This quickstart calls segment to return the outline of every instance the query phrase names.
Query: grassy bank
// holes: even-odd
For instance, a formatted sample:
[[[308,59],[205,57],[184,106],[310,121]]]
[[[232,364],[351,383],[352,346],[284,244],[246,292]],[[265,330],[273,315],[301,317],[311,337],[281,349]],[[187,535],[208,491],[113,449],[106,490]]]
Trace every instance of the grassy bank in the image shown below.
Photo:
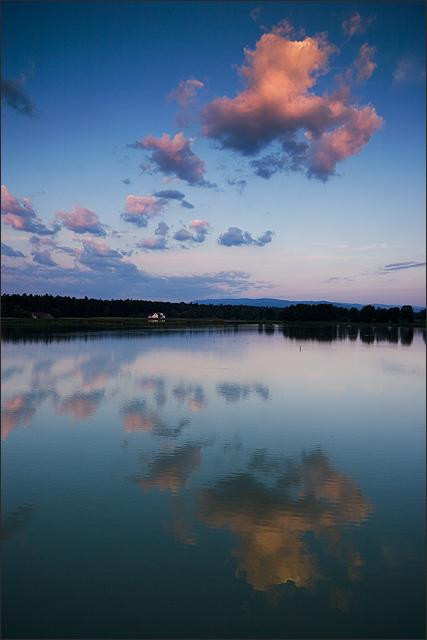
[[[342,325],[382,327],[393,326],[420,328],[425,328],[425,324],[415,322],[411,324],[402,323],[391,325],[387,323],[372,322],[368,323],[355,323],[331,321],[304,321],[264,322],[260,323],[253,320],[209,318],[192,319],[180,318],[169,318],[163,322],[150,321],[145,318],[131,317],[105,317],[71,318],[35,319],[6,317],[1,320],[1,327],[4,333],[25,331],[26,332],[37,333],[87,331],[118,330],[133,330],[137,329],[152,330],[176,328],[239,325],[250,324],[273,324],[291,326],[295,325],[310,326]]]

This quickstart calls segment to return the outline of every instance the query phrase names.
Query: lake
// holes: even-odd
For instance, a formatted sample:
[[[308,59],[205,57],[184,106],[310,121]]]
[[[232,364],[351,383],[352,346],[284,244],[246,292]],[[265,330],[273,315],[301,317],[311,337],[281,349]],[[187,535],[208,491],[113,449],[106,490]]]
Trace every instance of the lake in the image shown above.
[[[3,568],[2,613],[3,637],[14,638],[417,638],[425,635],[425,332],[413,329],[254,325],[222,328],[10,337],[2,341],[2,508]]]

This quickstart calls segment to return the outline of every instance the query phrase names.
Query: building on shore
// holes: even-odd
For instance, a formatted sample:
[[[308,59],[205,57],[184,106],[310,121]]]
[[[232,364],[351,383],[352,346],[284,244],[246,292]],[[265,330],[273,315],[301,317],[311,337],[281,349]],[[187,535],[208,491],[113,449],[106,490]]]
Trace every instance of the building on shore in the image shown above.
[[[148,316],[148,320],[155,321],[165,321],[166,317],[163,313],[159,312],[156,312]]]

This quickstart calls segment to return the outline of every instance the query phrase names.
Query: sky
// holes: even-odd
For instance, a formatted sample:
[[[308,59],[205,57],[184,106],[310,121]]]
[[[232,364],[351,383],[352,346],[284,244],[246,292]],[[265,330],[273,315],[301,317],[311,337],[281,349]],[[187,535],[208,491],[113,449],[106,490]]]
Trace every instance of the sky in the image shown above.
[[[2,292],[181,301],[230,297],[264,297],[368,303],[425,305],[425,7],[423,2],[117,2],[28,2],[4,1],[2,15]]]

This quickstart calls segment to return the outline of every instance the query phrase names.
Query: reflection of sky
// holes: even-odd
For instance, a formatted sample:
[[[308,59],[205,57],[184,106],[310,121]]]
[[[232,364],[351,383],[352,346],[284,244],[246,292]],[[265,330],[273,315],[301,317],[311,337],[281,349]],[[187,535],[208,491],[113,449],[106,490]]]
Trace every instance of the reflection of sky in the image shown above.
[[[40,518],[64,538],[80,539],[83,515],[103,522],[99,539],[110,538],[124,550],[136,535],[132,557],[152,556],[166,572],[160,555],[202,554],[188,557],[189,574],[194,562],[201,565],[212,544],[229,568],[226,580],[251,589],[254,594],[276,594],[285,585],[316,594],[327,588],[330,606],[348,612],[359,587],[368,588],[373,570],[386,581],[389,571],[404,580],[408,566],[419,567],[422,562],[424,451],[424,339],[416,330],[411,343],[358,339],[328,340],[260,333],[257,327],[236,332],[207,331],[157,334],[128,338],[110,336],[92,341],[5,343],[3,349],[2,437],[6,474],[6,511],[12,524],[11,542],[22,529],[28,538]],[[87,548],[100,542],[87,531]],[[396,526],[396,507],[405,524]],[[39,545],[52,544],[49,533]],[[31,517],[27,505],[37,506]],[[160,547],[151,552],[153,538]]]
[[[370,342],[361,334],[355,341],[353,336],[345,334],[342,339],[316,339],[316,334],[284,336],[277,331],[273,334],[259,334],[257,329],[246,329],[241,332],[190,332],[186,334],[167,333],[126,340],[109,337],[91,342],[88,348],[75,348],[79,343],[58,343],[50,347],[37,343],[22,345],[4,344],[2,368],[3,386],[3,427],[7,435],[14,426],[30,424],[39,406],[47,397],[55,406],[56,417],[67,416],[77,422],[95,415],[101,406],[108,404],[127,431],[159,432],[168,428],[177,433],[182,427],[182,421],[194,419],[196,413],[204,413],[236,411],[241,415],[243,405],[251,407],[255,414],[268,410],[272,426],[280,417],[280,411],[285,409],[293,415],[306,409],[306,398],[325,410],[332,401],[343,407],[345,402],[356,403],[362,393],[368,405],[385,385],[389,391],[400,392],[403,383],[419,405],[416,376],[422,384],[424,369],[419,357],[422,340],[420,331],[402,336],[396,347],[393,335],[379,334]],[[391,392],[388,402],[396,402]]]

